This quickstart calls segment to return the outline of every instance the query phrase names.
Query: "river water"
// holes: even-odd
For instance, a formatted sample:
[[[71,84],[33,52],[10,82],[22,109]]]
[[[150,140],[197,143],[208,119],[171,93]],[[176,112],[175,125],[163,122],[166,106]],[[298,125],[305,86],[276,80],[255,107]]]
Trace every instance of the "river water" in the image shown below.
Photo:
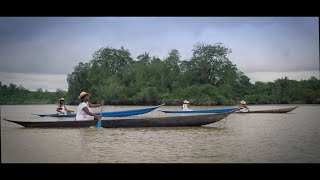
[[[137,128],[111,128],[101,129],[91,128],[63,129],[27,128],[2,120],[3,117],[19,120],[31,121],[52,120],[48,118],[35,117],[30,113],[54,113],[56,105],[1,105],[1,163],[320,163],[320,105],[301,105],[292,112],[284,114],[232,114],[219,122],[199,127]],[[104,106],[104,111],[115,111],[142,108],[150,106]],[[293,105],[250,105],[251,110],[271,109],[291,107]],[[193,109],[203,109],[224,108],[228,106],[192,106]],[[152,117],[163,116],[163,112],[155,111],[142,115]],[[180,110],[179,106],[162,106],[160,110]],[[76,110],[76,106],[66,106],[71,109]],[[101,108],[95,108],[94,112],[99,112]]]

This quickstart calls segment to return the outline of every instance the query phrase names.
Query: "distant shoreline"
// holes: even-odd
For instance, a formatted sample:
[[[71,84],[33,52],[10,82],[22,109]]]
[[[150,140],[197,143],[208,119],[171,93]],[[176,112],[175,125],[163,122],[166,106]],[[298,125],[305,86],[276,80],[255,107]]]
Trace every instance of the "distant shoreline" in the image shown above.
[[[271,104],[253,104],[247,103],[248,106],[263,105],[320,105],[320,104],[315,104],[308,103],[310,104],[304,103],[287,103]],[[106,104],[103,106],[149,106],[160,105],[161,103],[159,104]],[[10,103],[8,104],[0,104],[0,106],[3,105],[58,105],[57,103],[51,104],[43,104],[39,103],[39,104],[34,103],[30,104],[31,103],[21,104]],[[191,104],[191,106],[238,106],[238,104],[229,104],[211,105],[207,105]],[[165,104],[165,106],[180,106],[183,104]],[[73,106],[77,106],[77,104],[67,104],[65,105]]]

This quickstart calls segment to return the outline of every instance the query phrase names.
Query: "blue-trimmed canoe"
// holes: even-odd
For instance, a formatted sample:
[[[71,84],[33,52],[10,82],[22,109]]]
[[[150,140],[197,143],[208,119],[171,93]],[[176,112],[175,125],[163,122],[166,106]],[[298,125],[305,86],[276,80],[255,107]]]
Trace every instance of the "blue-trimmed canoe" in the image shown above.
[[[230,115],[234,111],[226,113],[216,113],[196,115],[179,116],[161,117],[152,118],[146,117],[137,117],[135,118],[131,117],[107,119],[101,121],[101,127],[106,128],[118,128],[141,127],[172,127],[195,126],[200,126],[209,124],[217,122]],[[63,121],[36,121],[38,122],[32,121],[23,121],[11,120],[6,118],[2,118],[5,120],[25,127],[32,128],[81,128],[96,127],[98,122],[98,121],[94,120],[78,121],[73,120]]]
[[[121,111],[107,112],[102,112],[102,116],[105,117],[123,117],[137,115],[148,113],[164,105],[165,104],[162,104],[157,106],[146,108],[141,109],[125,110]],[[76,116],[76,114],[41,114],[33,114],[31,115],[36,115],[42,117],[51,117],[68,118],[72,118]],[[100,115],[100,113],[95,113],[96,115]]]
[[[187,111],[181,110],[176,111],[164,110],[158,110],[165,113],[180,113],[187,114],[192,113],[190,114],[195,113],[224,113],[234,111],[238,108],[226,108],[224,109],[215,109],[199,110],[191,110]]]

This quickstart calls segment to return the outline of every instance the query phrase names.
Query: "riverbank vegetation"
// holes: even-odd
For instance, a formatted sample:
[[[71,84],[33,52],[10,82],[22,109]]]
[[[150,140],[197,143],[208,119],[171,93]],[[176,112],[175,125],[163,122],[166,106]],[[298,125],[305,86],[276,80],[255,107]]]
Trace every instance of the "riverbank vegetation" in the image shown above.
[[[92,94],[91,101],[99,101],[104,100],[106,104],[115,105],[153,105],[163,103],[170,105],[180,105],[184,99],[188,99],[194,105],[235,105],[242,99],[246,100],[248,104],[278,104],[297,103],[320,104],[320,80],[314,77],[307,80],[291,80],[286,77],[281,77],[273,82],[256,82],[252,84],[249,79],[243,72],[238,69],[236,65],[229,60],[228,55],[233,52],[221,43],[211,44],[203,44],[197,43],[192,50],[192,58],[185,60],[181,59],[181,56],[178,50],[172,49],[164,59],[153,56],[146,52],[134,58],[129,51],[123,47],[119,49],[107,47],[97,50],[92,57],[87,63],[80,62],[67,77],[68,87],[68,92],[59,89],[55,92],[50,92],[39,89],[36,91],[30,91],[12,84],[8,86],[1,84],[1,91],[0,104],[27,104],[56,103],[58,98],[65,97],[68,104],[76,104],[79,102],[77,98],[81,91],[85,91]]]

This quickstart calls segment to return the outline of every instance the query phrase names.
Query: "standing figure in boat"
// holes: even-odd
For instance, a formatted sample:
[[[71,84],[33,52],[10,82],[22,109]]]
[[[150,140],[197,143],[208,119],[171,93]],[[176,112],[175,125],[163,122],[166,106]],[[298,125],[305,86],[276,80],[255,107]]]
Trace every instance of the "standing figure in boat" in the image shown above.
[[[239,104],[238,111],[241,112],[250,112],[250,110],[245,104],[247,103],[243,100],[241,101],[240,102],[240,106]]]
[[[96,115],[91,108],[99,107],[104,103],[102,100],[101,104],[93,104],[89,102],[89,98],[90,94],[85,92],[81,92],[79,96],[77,97],[80,99],[80,103],[78,107],[76,116],[76,120],[98,120],[102,117],[97,115]]]
[[[184,100],[183,102],[182,109],[184,111],[192,111],[192,109],[190,107],[190,102],[188,100]]]
[[[65,99],[64,98],[60,98],[59,101],[59,105],[56,110],[58,113],[59,114],[70,114],[71,112],[75,112],[74,111],[67,109],[65,105]]]

